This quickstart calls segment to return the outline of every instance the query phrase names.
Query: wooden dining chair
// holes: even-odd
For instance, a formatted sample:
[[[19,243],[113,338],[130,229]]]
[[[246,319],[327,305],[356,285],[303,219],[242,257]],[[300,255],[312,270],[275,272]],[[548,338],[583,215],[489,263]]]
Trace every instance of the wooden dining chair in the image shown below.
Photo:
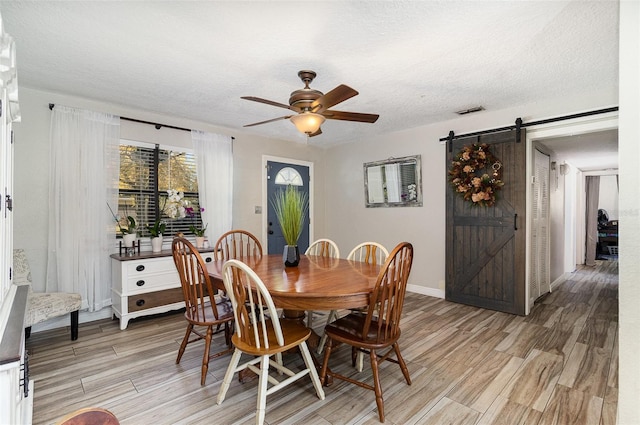
[[[201,385],[205,385],[209,360],[231,352],[231,326],[233,319],[233,313],[230,300],[226,297],[216,293],[212,284],[203,259],[198,251],[187,239],[180,237],[175,237],[172,243],[173,258],[180,278],[186,309],[184,315],[188,323],[187,328],[178,353],[176,364],[179,364],[187,345],[193,342],[205,339],[205,345],[202,363],[201,380]],[[219,329],[223,325],[226,349],[211,355],[210,350],[211,343],[214,332],[213,327]],[[204,333],[195,326],[207,328]],[[195,337],[191,339],[193,333]]]
[[[235,229],[224,233],[217,241],[214,247],[214,252],[216,260],[240,259],[248,257],[262,257],[263,253],[261,244],[255,236],[249,232],[244,230]]]
[[[236,260],[230,260],[223,264],[222,272],[225,288],[232,304],[236,327],[232,339],[235,349],[221,385],[216,404],[222,403],[235,373],[248,368],[259,376],[256,416],[256,424],[263,424],[266,410],[266,396],[309,374],[318,398],[324,400],[325,396],[312,358],[306,343],[312,331],[297,321],[280,321],[273,301],[265,285],[253,270],[243,262]],[[299,348],[306,367],[302,371],[295,372],[286,367],[279,361],[270,358],[296,347]],[[271,366],[287,379],[279,381],[268,372]],[[254,356],[254,358],[238,366],[242,353]],[[269,382],[272,386],[268,387]]]
[[[374,265],[383,265],[389,255],[388,251],[384,246],[377,242],[363,242],[354,247],[348,255],[347,260],[362,262]],[[357,369],[360,373],[363,369],[364,357],[364,352],[358,352],[357,361]],[[323,334],[318,345],[317,353],[321,354],[323,350],[327,338],[326,334]],[[334,321],[337,317],[337,310],[332,310],[327,319],[327,325]],[[368,308],[364,307],[356,310],[365,313]]]
[[[413,247],[409,242],[402,242],[393,249],[380,272],[370,298],[370,302],[366,314],[355,312],[339,319],[325,327],[325,332],[328,337],[320,377],[323,383],[328,376],[352,383],[375,392],[376,402],[380,421],[384,423],[384,404],[379,375],[379,365],[386,360],[398,364],[408,385],[412,385],[408,369],[402,357],[398,343],[401,334],[400,325],[407,282],[412,265]],[[352,346],[352,363],[355,365],[357,351],[362,351],[369,354],[373,376],[373,385],[328,370],[328,364],[335,342]],[[389,356],[395,352],[395,359]],[[383,354],[378,354],[383,350],[387,351]]]
[[[330,258],[340,258],[340,254],[339,249],[336,243],[330,239],[322,238],[323,239],[318,239],[311,243],[305,252],[305,255],[309,255],[325,257]],[[311,329],[313,326],[314,311],[307,311],[307,326]]]

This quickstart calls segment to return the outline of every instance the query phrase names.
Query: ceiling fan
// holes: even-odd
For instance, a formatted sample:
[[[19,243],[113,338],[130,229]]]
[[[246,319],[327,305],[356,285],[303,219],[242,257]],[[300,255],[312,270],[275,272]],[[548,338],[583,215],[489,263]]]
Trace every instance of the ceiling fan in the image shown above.
[[[289,118],[299,131],[312,137],[322,133],[320,126],[327,119],[372,123],[376,122],[380,115],[331,110],[330,108],[358,94],[356,90],[345,85],[340,85],[325,94],[308,86],[316,76],[315,71],[303,70],[298,72],[299,77],[305,85],[304,89],[299,89],[292,92],[289,99],[289,105],[252,96],[245,96],[240,98],[257,102],[288,109],[297,113],[246,125],[243,127],[249,127],[277,121]]]

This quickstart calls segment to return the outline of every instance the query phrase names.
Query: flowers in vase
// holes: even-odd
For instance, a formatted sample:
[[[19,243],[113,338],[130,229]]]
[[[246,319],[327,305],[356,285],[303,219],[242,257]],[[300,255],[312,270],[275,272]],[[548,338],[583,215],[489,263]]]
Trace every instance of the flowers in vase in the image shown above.
[[[167,197],[165,205],[163,209],[164,214],[173,219],[182,218],[186,217],[187,213],[187,208],[189,208],[189,201],[184,199],[184,192],[179,192],[170,188],[167,192]]]
[[[208,224],[207,224],[202,227],[196,227],[196,217],[195,213],[194,208],[190,207],[186,207],[186,215],[192,219],[193,223],[189,227],[190,231],[197,237],[204,237]],[[202,208],[199,208],[199,212],[202,212],[206,209]]]

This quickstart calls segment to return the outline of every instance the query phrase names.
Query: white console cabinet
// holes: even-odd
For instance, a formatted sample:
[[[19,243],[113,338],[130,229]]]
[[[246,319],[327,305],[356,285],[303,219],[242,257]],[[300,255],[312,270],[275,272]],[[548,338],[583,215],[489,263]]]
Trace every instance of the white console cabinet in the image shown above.
[[[130,319],[138,317],[161,313],[182,308],[185,306],[179,278],[170,249],[159,253],[141,253],[130,257],[116,254],[111,255],[112,267],[112,307],[114,315],[120,319],[120,330],[126,329]],[[203,258],[207,262],[212,261],[214,257],[212,249],[199,250]]]

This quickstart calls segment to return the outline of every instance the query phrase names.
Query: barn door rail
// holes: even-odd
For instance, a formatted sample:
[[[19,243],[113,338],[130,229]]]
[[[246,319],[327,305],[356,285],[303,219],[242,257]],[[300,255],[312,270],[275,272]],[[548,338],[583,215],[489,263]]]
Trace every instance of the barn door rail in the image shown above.
[[[514,125],[496,128],[457,135],[451,130],[447,136],[439,139],[440,142],[449,142],[449,152],[452,152],[452,142],[456,139],[484,135],[503,131],[516,130],[516,141],[520,141],[520,129],[532,126],[539,125],[572,119],[618,111],[620,109],[617,107],[612,107],[589,111],[562,116],[549,118],[531,122],[523,123],[521,118],[517,118]]]

